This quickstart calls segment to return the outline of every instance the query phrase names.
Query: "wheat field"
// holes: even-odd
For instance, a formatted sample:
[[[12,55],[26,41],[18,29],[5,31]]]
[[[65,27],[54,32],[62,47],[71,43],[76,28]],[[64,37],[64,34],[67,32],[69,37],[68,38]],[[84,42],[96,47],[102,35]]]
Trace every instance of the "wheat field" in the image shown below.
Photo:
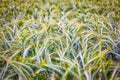
[[[120,42],[120,0],[0,0],[0,80],[120,80],[120,47],[117,48],[118,52],[116,51],[116,47]],[[107,55],[111,51],[112,55]],[[115,54],[115,59],[111,56]]]

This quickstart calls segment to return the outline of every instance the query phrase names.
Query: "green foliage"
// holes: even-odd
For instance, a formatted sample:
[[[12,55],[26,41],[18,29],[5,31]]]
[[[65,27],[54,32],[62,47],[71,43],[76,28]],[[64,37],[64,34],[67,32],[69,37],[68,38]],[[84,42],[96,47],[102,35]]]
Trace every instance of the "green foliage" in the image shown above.
[[[114,46],[120,41],[120,15],[119,0],[62,0],[1,0],[0,5],[0,80],[96,80],[100,79],[107,80],[112,79],[110,80],[116,79],[114,80],[120,79],[120,73],[118,73],[119,69],[119,65],[111,60],[105,60],[105,56],[109,51],[113,50]]]

